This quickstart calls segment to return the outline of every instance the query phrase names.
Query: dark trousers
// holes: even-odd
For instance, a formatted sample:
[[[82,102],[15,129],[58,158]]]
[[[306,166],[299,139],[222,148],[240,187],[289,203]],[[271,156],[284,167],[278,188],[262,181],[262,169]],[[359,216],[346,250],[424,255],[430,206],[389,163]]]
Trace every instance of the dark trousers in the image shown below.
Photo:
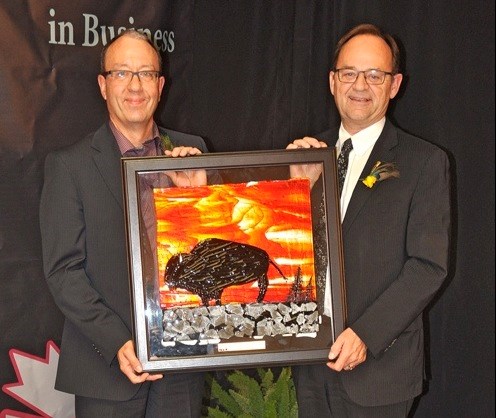
[[[407,418],[410,410],[413,404],[413,399],[395,404],[376,406],[362,406],[353,402],[348,396],[342,384],[338,372],[330,371],[326,365],[306,365],[292,367],[293,380],[295,385],[298,404],[299,418],[392,418]]]
[[[204,373],[185,373],[183,374],[164,374],[163,379],[153,382],[145,382],[134,397],[127,401],[113,401],[76,396],[75,402],[76,418],[94,418],[98,417],[113,418],[200,418],[204,391]]]

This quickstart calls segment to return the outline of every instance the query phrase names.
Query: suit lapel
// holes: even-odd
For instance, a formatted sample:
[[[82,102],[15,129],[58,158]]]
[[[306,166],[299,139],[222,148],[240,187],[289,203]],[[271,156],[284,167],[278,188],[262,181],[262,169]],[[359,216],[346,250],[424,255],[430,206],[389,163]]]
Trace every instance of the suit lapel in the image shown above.
[[[370,172],[373,166],[377,161],[386,162],[390,162],[394,161],[395,155],[394,148],[397,143],[397,132],[393,125],[387,120],[386,124],[382,132],[373,148],[368,160],[360,177],[362,179],[366,177]],[[356,217],[360,212],[369,198],[378,189],[374,188],[368,188],[359,181],[355,188],[348,206],[342,226],[343,233],[344,235],[353,222]]]
[[[121,168],[120,159],[121,161],[121,155],[115,139],[107,123],[95,132],[91,145],[94,151],[93,158],[97,169],[120,206],[123,207],[122,185]]]

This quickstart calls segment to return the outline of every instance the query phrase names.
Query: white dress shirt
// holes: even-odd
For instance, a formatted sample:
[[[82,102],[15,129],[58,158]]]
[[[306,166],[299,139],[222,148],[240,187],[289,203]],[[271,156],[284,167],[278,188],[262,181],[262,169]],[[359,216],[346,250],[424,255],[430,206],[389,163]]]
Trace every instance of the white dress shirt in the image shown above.
[[[345,140],[351,138],[353,148],[349,155],[348,166],[346,175],[340,200],[340,205],[341,223],[344,218],[355,187],[359,181],[362,172],[374,146],[382,131],[386,121],[385,116],[383,119],[351,136],[341,124],[339,132],[339,138],[336,145],[338,157]],[[329,280],[328,276],[325,291],[324,315],[332,317],[332,304]]]
[[[359,180],[362,172],[373,148],[384,127],[386,119],[384,118],[374,124],[360,131],[354,135],[350,135],[341,124],[339,132],[339,139],[336,145],[338,155],[345,140],[351,138],[353,148],[349,155],[348,167],[344,183],[340,201],[341,221],[343,221],[346,211],[355,187]]]

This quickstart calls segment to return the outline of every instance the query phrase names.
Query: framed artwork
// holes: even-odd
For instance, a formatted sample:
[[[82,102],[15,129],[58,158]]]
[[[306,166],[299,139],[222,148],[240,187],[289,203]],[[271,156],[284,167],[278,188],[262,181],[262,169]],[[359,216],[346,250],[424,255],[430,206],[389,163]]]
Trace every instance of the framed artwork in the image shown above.
[[[135,347],[144,370],[150,372],[206,370],[284,365],[326,361],[330,345],[344,327],[346,309],[335,148],[319,149],[217,153],[181,158],[164,157],[122,158],[122,164]]]

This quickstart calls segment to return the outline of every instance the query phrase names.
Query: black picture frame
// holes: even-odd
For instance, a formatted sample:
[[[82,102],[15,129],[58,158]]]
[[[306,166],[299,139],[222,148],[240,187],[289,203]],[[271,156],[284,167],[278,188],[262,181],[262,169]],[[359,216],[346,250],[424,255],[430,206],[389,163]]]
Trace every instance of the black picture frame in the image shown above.
[[[346,320],[346,305],[340,217],[337,184],[335,147],[322,149],[282,150],[206,154],[181,158],[163,157],[122,158],[122,168],[133,322],[133,335],[138,358],[146,372],[169,372],[244,368],[266,366],[279,366],[326,361],[330,347],[343,328]],[[216,304],[211,299],[208,305],[163,307],[158,270],[160,254],[157,248],[157,239],[148,235],[156,226],[147,229],[146,200],[156,205],[154,194],[145,195],[153,188],[165,191],[173,197],[176,190],[169,177],[173,173],[202,173],[207,175],[209,188],[226,187],[232,184],[250,185],[254,183],[292,185],[291,167],[301,168],[314,167],[321,173],[317,180],[308,183],[308,203],[311,221],[313,266],[315,277],[303,296],[296,284],[300,270],[292,278],[292,291],[284,301],[269,303],[255,301],[242,304]],[[325,282],[329,284],[325,315],[324,310]],[[254,261],[250,259],[243,263],[251,269]],[[158,214],[156,206],[153,213],[158,226]],[[214,317],[220,313],[225,323]],[[166,233],[160,242],[169,240]],[[176,230],[182,231],[183,223]],[[259,309],[267,309],[262,315]],[[199,326],[200,321],[209,324]],[[196,193],[194,185],[190,192]]]

